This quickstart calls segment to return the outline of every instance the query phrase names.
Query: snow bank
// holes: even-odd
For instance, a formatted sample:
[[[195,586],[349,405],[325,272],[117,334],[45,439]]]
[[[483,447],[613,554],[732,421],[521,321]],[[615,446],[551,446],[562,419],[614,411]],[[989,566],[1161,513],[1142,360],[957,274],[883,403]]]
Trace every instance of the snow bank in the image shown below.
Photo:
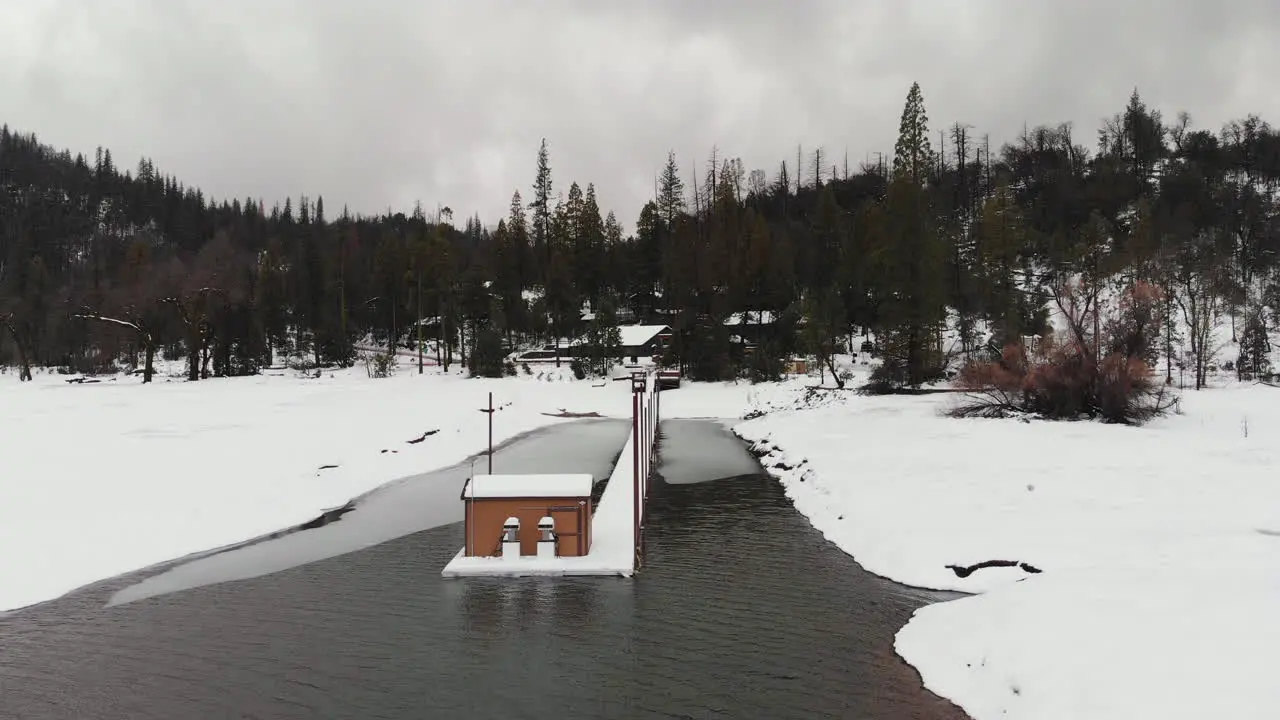
[[[1228,568],[1219,573],[1184,573],[1168,568],[1147,571],[1101,567],[1092,571],[1054,571],[981,595],[922,608],[897,636],[896,651],[921,671],[927,689],[954,701],[976,720],[995,718],[1054,720],[1141,718],[1179,719],[1228,718],[1250,720],[1276,717],[1280,699],[1276,670],[1280,665],[1280,624],[1273,619],[1280,599],[1280,576],[1255,568],[1247,575],[1238,574],[1226,558]]]
[[[956,420],[939,416],[950,396],[872,398],[834,392],[807,404],[817,409],[779,411],[737,426],[813,525],[872,572],[915,586],[985,593],[920,610],[899,636],[898,652],[921,671],[927,687],[953,700],[978,720],[1000,718],[1274,717],[1280,686],[1263,668],[1280,668],[1280,624],[1273,619],[1280,592],[1280,390],[1257,385],[1184,394],[1183,413],[1142,428],[1019,420]],[[966,566],[989,560],[1021,561],[1044,571],[1034,575],[1016,568],[982,569],[962,579],[946,565]]]
[[[54,598],[84,584],[193,553],[227,545],[307,521],[393,479],[456,463],[486,448],[486,393],[495,393],[495,443],[564,419],[548,416],[562,411],[630,417],[629,385],[617,382],[573,381],[566,368],[498,380],[469,379],[432,368],[420,377],[407,359],[396,377],[369,380],[362,366],[307,379],[287,370],[257,377],[187,382],[159,376],[150,386],[124,376],[93,384],[70,384],[55,374],[38,373],[34,383],[18,383],[12,372],[0,377],[0,611]],[[747,409],[744,385],[691,383],[664,397],[663,417],[738,417]]]

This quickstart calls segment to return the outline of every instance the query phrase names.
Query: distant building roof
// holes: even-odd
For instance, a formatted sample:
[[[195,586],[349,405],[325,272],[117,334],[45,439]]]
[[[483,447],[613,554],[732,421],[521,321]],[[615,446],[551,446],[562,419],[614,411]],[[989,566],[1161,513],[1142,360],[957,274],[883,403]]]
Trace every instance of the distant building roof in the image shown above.
[[[480,499],[493,498],[553,497],[590,497],[595,478],[589,474],[482,474],[473,476],[464,487],[463,497]]]
[[[763,325],[768,325],[773,323],[778,319],[773,311],[764,310],[766,311],[755,311],[734,313],[727,318],[723,324],[729,326],[758,324]]]
[[[669,330],[669,325],[624,325],[619,327],[620,339],[620,345],[624,347],[637,347],[645,344],[663,332]]]

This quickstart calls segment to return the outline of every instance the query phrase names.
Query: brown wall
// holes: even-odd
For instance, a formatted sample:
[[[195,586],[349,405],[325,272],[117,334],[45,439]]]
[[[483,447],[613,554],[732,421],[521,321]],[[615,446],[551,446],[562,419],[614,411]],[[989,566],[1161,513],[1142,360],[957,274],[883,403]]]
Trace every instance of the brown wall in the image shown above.
[[[516,517],[521,521],[520,542],[522,555],[536,555],[539,533],[537,523],[544,515],[550,515],[555,521],[556,532],[559,536],[558,551],[559,556],[575,556],[586,555],[590,547],[590,533],[592,506],[589,498],[496,498],[466,500],[466,555],[501,555],[500,541],[503,524],[508,517]],[[561,510],[547,511],[552,507],[580,507],[580,511]]]

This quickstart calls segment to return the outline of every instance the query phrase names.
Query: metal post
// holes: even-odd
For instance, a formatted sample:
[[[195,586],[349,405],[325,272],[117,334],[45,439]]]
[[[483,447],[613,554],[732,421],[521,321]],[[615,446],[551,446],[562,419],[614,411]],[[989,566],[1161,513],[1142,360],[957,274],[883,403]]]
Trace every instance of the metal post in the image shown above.
[[[420,268],[417,274],[417,289],[416,293],[417,315],[417,329],[416,333],[417,343],[418,367],[418,374],[423,374],[422,325],[421,283],[422,281]]]
[[[487,453],[488,459],[488,473],[492,475],[493,467],[493,415],[495,411],[493,404],[493,395],[490,391],[488,395],[489,400],[487,408],[481,408],[480,411],[488,414],[488,449]]]
[[[644,513],[643,500],[646,493],[649,467],[648,440],[647,389],[646,393],[641,396],[640,405],[641,437],[641,470],[639,495],[641,506],[641,525],[643,528],[643,519]]]
[[[650,394],[646,402],[646,425],[647,437],[646,441],[647,465],[647,469],[644,488],[644,496],[647,501],[648,480],[650,479],[650,472],[653,460],[653,452],[655,439],[656,427],[653,403],[654,399],[654,394]],[[656,394],[656,383],[653,390]]]
[[[640,394],[633,389],[633,528],[634,532],[633,537],[636,561],[638,565],[639,557],[640,527],[640,460],[639,407]]]

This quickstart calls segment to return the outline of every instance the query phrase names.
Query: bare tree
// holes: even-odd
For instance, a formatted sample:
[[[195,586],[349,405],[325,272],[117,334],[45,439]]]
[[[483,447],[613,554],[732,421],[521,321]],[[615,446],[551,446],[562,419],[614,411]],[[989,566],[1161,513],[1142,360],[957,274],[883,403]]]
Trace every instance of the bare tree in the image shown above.
[[[30,358],[26,348],[26,333],[19,329],[19,325],[15,320],[15,312],[8,312],[0,315],[0,322],[9,332],[14,342],[19,361],[19,382],[33,380]]]
[[[1095,363],[1098,359],[1098,337],[1100,284],[1085,277],[1071,279],[1062,279],[1048,284],[1050,296],[1061,318],[1066,325],[1069,339],[1078,350],[1080,356]]]
[[[768,183],[765,171],[760,169],[751,170],[748,180],[748,191],[749,195],[759,198],[765,198],[768,194]]]
[[[227,290],[234,272],[236,254],[226,233],[219,233],[203,247],[192,263],[186,265],[175,259],[171,261],[167,269],[175,291],[164,296],[160,301],[175,309],[185,331],[188,354],[188,380],[193,381],[208,377],[214,326],[213,321],[215,314],[225,306],[229,298]]]
[[[3,292],[7,264],[0,264],[0,325],[7,330],[13,341],[19,362],[19,382],[32,381],[33,377],[31,368],[33,351],[32,340],[34,333],[30,316],[33,312],[22,299],[20,290],[15,290],[12,297],[7,299],[3,296],[11,294]]]
[[[797,148],[797,160],[795,168],[796,192],[797,196],[799,195],[802,188],[803,164],[802,146],[798,143]]]
[[[744,201],[743,188],[746,175],[745,166],[741,158],[734,158],[727,163],[728,167],[727,177],[723,179],[732,183],[736,200],[740,204]]]
[[[1215,339],[1215,332],[1221,323],[1222,303],[1219,278],[1212,262],[1196,262],[1199,258],[1185,260],[1176,272],[1176,282],[1180,291],[1175,297],[1188,329],[1188,334],[1195,374],[1195,390],[1205,388],[1208,368],[1221,348]]]

